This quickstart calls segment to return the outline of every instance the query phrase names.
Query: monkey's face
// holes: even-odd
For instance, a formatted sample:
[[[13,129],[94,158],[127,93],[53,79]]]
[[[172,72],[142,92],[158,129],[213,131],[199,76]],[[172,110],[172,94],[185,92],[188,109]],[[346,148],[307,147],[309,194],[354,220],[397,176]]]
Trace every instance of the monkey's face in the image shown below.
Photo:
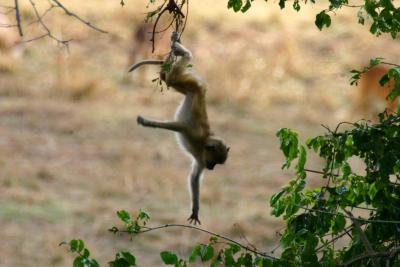
[[[229,149],[230,148],[226,146],[223,141],[217,138],[214,137],[207,140],[205,145],[204,152],[204,163],[207,169],[212,170],[213,170],[216,164],[223,164],[226,160],[228,155]]]

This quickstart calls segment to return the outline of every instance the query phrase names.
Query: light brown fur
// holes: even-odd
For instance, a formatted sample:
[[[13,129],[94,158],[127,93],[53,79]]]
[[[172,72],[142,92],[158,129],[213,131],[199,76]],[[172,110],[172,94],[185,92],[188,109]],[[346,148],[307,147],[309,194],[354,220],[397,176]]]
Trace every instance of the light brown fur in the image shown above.
[[[358,91],[357,93],[355,111],[360,114],[366,118],[372,119],[376,119],[377,114],[381,112],[386,108],[389,114],[397,111],[398,99],[394,101],[386,98],[394,86],[394,81],[392,80],[384,86],[380,86],[379,82],[383,75],[387,73],[389,69],[387,66],[378,65],[374,67],[366,73],[362,74],[358,87]]]
[[[190,185],[192,196],[192,213],[188,220],[193,224],[201,223],[198,217],[199,207],[199,201],[200,179],[205,168],[212,170],[216,164],[223,164],[227,158],[229,149],[222,140],[212,134],[209,124],[206,109],[205,95],[207,88],[206,84],[189,65],[192,56],[190,51],[177,42],[173,42],[172,49],[174,56],[180,57],[177,61],[173,63],[172,68],[169,72],[162,72],[161,77],[167,85],[173,88],[185,96],[181,104],[177,110],[174,121],[166,122],[148,120],[138,115],[137,122],[141,125],[147,127],[161,128],[177,132],[178,142],[184,151],[188,153],[193,159],[192,170],[190,174]],[[147,61],[135,65],[129,70],[131,71],[144,64],[161,64],[165,62],[161,61]]]

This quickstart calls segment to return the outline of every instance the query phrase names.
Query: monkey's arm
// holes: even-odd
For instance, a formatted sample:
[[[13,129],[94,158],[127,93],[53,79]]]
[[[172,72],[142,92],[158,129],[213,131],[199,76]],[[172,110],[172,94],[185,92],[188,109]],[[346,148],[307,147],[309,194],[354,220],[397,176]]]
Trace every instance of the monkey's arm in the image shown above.
[[[129,68],[128,72],[131,72],[143,65],[161,65],[165,62],[161,60],[145,60],[140,62],[139,62],[133,65]]]
[[[179,122],[171,121],[173,122],[166,122],[154,121],[146,119],[140,116],[138,116],[137,119],[137,123],[143,126],[147,127],[160,128],[178,132],[183,132],[187,130],[186,126],[183,123]]]
[[[197,162],[195,162],[192,168],[192,170],[190,174],[190,185],[192,201],[192,213],[190,217],[188,219],[189,222],[195,224],[201,224],[201,223],[198,216],[199,210],[199,203],[200,185],[200,181],[203,170],[203,167],[199,166]]]

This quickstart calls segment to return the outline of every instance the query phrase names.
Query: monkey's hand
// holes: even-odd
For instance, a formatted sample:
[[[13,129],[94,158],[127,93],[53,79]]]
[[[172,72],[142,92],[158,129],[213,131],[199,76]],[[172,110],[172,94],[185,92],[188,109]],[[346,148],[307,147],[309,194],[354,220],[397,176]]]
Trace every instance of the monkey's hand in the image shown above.
[[[201,223],[198,217],[198,214],[196,213],[192,213],[190,217],[186,220],[189,221],[190,224],[194,224],[194,225],[198,224],[201,225]]]

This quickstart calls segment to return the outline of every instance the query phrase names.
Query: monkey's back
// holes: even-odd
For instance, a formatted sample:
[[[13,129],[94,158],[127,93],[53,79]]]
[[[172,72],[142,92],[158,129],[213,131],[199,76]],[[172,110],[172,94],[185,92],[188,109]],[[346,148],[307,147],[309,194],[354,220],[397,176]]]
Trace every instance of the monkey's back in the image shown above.
[[[177,133],[177,139],[179,144],[185,151],[189,152],[192,156],[196,158],[202,151],[205,140],[210,134],[209,130],[209,126],[205,106],[204,98],[204,94],[194,93],[189,93],[185,95],[183,100],[177,109],[175,116],[175,120],[183,123],[188,126],[187,131],[181,133]]]

